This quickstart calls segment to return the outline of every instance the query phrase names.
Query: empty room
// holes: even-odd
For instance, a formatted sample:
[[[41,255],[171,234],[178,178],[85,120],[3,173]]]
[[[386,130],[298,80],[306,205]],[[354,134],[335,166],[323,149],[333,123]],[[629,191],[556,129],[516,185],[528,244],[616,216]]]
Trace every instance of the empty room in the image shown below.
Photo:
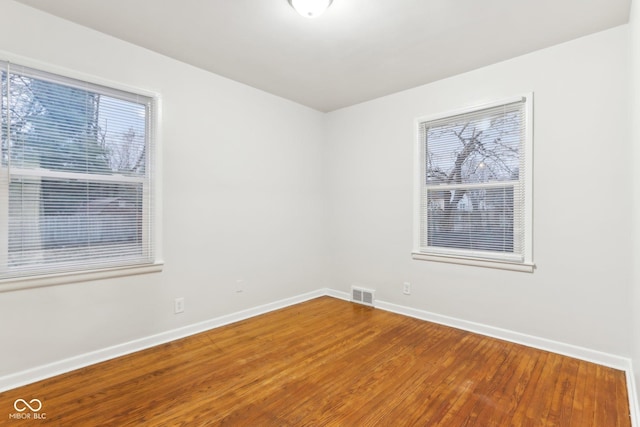
[[[0,0],[0,425],[109,426],[563,426],[640,427],[637,387],[640,359],[640,0],[202,0]]]

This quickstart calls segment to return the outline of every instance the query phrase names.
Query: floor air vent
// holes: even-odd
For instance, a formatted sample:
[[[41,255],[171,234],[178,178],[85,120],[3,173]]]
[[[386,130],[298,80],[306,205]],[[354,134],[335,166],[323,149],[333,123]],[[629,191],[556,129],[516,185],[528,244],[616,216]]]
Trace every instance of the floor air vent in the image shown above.
[[[362,288],[358,287],[352,287],[352,301],[366,305],[373,306],[374,304],[374,291],[372,290]]]

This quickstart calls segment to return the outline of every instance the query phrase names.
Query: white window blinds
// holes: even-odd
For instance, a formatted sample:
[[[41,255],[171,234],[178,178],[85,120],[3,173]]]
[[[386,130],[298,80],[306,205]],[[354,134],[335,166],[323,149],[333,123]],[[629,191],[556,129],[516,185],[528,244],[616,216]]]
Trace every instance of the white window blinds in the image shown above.
[[[0,225],[0,279],[153,263],[152,159],[153,155],[152,131],[153,99],[134,94],[7,63],[0,63],[1,100]]]
[[[499,260],[518,263],[526,261],[528,243],[527,228],[526,186],[527,120],[526,98],[454,115],[418,122],[418,138],[420,158],[419,235],[418,253],[470,258]]]

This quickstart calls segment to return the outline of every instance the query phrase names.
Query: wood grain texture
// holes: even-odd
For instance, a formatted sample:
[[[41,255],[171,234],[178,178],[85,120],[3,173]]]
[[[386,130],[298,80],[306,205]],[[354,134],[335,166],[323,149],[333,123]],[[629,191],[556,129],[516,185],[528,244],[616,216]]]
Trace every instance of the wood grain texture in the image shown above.
[[[575,359],[327,297],[317,299],[89,367],[0,394],[0,425],[113,426],[377,426],[575,426],[630,427],[630,420],[624,372]],[[13,419],[15,399],[41,399],[45,420]]]

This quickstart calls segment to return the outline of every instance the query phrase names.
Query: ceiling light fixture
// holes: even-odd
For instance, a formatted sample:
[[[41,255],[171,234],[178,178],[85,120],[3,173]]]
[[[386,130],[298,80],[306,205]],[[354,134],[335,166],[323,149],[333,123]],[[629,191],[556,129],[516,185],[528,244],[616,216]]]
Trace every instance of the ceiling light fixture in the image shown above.
[[[331,4],[333,0],[288,0],[289,4],[301,15],[307,18],[315,18],[319,16],[324,13]]]

